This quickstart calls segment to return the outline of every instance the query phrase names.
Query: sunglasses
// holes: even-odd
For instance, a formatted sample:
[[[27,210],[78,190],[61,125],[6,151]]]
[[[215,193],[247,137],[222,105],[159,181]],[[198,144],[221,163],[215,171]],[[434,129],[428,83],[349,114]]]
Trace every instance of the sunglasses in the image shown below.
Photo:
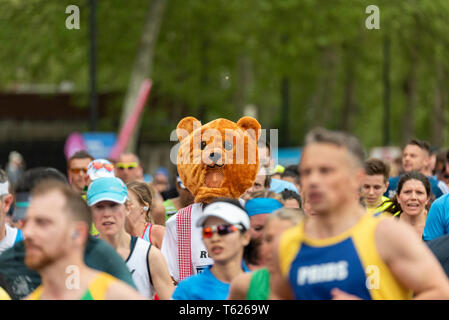
[[[136,168],[138,167],[138,163],[136,162],[132,162],[128,163],[117,163],[116,166],[118,169],[124,170],[122,169],[127,169],[131,170]]]
[[[86,174],[88,170],[87,168],[71,168],[70,171],[75,174],[79,174],[82,171]]]
[[[223,224],[225,225],[221,225],[209,227],[204,227],[202,230],[202,234],[203,238],[208,239],[206,238],[211,238],[216,231],[218,233],[218,235],[223,236],[236,231],[241,229],[242,231],[243,227],[239,225]]]
[[[114,168],[114,166],[113,165],[108,163],[95,162],[91,165],[97,170],[99,170],[104,167],[107,171],[112,172]]]

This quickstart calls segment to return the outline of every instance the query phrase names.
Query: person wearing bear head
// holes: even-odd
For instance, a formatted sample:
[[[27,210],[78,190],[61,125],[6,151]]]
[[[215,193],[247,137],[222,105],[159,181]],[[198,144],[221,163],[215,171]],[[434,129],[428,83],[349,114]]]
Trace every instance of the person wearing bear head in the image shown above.
[[[242,117],[237,123],[220,118],[203,125],[196,119],[192,117],[186,117],[179,122],[176,131],[180,144],[177,156],[177,167],[181,183],[194,195],[194,203],[181,209],[167,220],[161,251],[167,262],[172,277],[177,283],[185,278],[205,271],[213,262],[202,239],[202,228],[195,223],[203,216],[203,207],[218,198],[228,198],[239,199],[254,183],[259,166],[257,142],[261,132],[260,124],[252,117]]]

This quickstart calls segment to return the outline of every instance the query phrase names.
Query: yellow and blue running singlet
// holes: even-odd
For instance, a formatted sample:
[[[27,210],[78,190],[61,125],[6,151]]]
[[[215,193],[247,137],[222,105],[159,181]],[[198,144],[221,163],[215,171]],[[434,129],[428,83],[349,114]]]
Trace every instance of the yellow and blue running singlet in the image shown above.
[[[289,281],[296,299],[316,300],[332,300],[331,291],[334,287],[363,299],[390,300],[397,300],[410,299],[412,295],[410,291],[404,288],[395,278],[387,266],[381,259],[376,247],[375,238],[375,231],[378,223],[386,217],[376,216],[365,214],[356,225],[347,231],[334,237],[325,239],[310,239],[304,232],[304,222],[288,230],[282,234],[280,241],[279,255],[282,274]]]
[[[380,215],[387,209],[392,205],[392,203],[388,197],[382,196],[382,204],[377,207],[370,208],[368,207],[367,206],[366,210],[368,214],[374,214],[375,216]],[[391,214],[389,213],[385,213],[388,214],[386,215],[391,217]]]
[[[118,281],[115,277],[103,272],[99,272],[97,276],[92,280],[87,289],[83,295],[79,300],[105,300],[107,291],[111,284]],[[40,300],[43,290],[42,284],[34,291],[29,296],[28,300]]]
[[[4,289],[0,287],[0,300],[11,300],[10,296],[8,294]]]

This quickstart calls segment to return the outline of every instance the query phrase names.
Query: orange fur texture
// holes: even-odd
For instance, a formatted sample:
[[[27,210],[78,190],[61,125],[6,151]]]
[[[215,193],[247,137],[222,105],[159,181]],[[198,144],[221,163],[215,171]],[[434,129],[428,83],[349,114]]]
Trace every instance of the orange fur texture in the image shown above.
[[[195,202],[210,203],[214,198],[223,197],[239,198],[249,188],[253,185],[257,174],[259,164],[257,142],[261,133],[261,127],[257,120],[251,117],[243,117],[236,123],[226,119],[220,118],[203,125],[193,117],[186,117],[179,122],[177,128],[177,134],[180,145],[177,157],[177,166],[179,175],[184,184],[192,193],[195,197]]]

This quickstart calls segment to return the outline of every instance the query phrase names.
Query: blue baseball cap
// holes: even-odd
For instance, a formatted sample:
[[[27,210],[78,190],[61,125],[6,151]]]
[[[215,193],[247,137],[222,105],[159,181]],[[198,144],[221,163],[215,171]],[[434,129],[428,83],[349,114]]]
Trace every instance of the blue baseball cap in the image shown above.
[[[163,167],[161,167],[157,169],[155,173],[155,175],[161,174],[166,176],[167,178],[169,177],[169,173],[167,169]]]
[[[121,179],[114,177],[103,177],[95,180],[91,183],[87,191],[87,203],[90,207],[101,201],[110,201],[122,204],[128,199],[128,190],[125,184]]]
[[[272,198],[255,198],[247,201],[245,205],[245,209],[247,212],[249,217],[260,214],[271,213],[278,209],[282,208],[283,204],[277,200]]]

